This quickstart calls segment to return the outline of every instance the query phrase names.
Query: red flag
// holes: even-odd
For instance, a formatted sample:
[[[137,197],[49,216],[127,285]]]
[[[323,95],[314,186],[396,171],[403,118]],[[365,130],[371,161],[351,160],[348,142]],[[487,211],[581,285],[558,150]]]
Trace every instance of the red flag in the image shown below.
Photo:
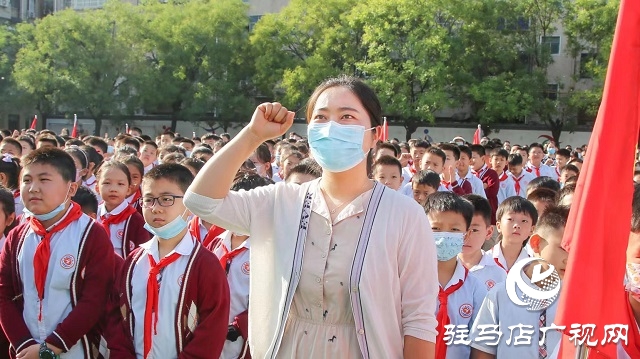
[[[36,130],[37,128],[37,115],[34,115],[34,117],[30,126],[30,129]]]
[[[627,294],[622,286],[625,273],[626,252],[631,222],[631,208],[633,193],[632,173],[638,133],[640,129],[639,105],[640,85],[640,0],[622,0],[601,105],[589,144],[587,154],[576,189],[562,245],[570,253],[555,323],[566,326],[565,335],[569,333],[572,324],[596,324],[596,330],[591,339],[598,342],[589,351],[589,358],[603,357],[616,358],[616,344],[604,344],[605,325],[620,324],[629,324],[629,345],[626,349],[632,358],[639,358],[636,324],[627,311]],[[574,358],[575,346],[565,340],[559,358]],[[615,188],[615,195],[611,195],[605,188]]]
[[[382,142],[386,142],[388,139],[388,125],[386,117],[384,117],[381,132],[379,136],[379,140]]]
[[[77,116],[78,115],[74,114],[74,119],[73,128],[72,130],[71,137],[76,138],[77,136]]]
[[[475,131],[473,139],[473,144],[480,144],[481,139],[483,136],[481,125],[479,124],[476,131]]]

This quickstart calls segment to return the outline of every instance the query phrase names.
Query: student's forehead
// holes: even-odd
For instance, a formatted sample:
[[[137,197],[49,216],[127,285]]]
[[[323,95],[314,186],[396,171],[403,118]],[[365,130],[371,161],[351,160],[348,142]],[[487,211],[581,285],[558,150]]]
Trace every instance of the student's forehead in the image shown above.
[[[163,178],[156,179],[144,178],[142,184],[142,195],[148,195],[155,196],[163,194],[184,195],[184,193],[178,185],[178,184],[174,182],[167,179]]]
[[[464,216],[460,213],[452,211],[428,211],[428,217],[430,221],[435,222],[442,224],[465,224],[466,222]]]
[[[41,163],[33,163],[25,166],[22,171],[23,175],[27,175],[36,176],[44,174],[49,174],[55,176],[62,176],[58,170],[55,166],[49,164]],[[75,172],[75,167],[74,170]]]
[[[525,216],[529,218],[530,219],[532,218],[530,214],[525,212],[508,211],[503,215],[508,216]],[[532,203],[534,202],[536,201],[532,201]]]

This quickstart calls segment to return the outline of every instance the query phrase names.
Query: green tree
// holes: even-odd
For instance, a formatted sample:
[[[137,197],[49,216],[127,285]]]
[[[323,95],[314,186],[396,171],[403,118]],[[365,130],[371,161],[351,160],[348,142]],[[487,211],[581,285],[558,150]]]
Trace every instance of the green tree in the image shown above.
[[[248,44],[248,19],[245,6],[240,0],[219,0],[203,1],[196,0],[182,3],[175,2],[167,3],[151,2],[141,5],[145,18],[137,33],[145,53],[145,70],[136,76],[136,88],[140,94],[143,108],[148,112],[170,113],[174,131],[178,121],[204,122],[211,125],[216,123],[225,128],[238,119],[247,119],[253,106],[250,96],[250,80],[253,70],[253,66]]]

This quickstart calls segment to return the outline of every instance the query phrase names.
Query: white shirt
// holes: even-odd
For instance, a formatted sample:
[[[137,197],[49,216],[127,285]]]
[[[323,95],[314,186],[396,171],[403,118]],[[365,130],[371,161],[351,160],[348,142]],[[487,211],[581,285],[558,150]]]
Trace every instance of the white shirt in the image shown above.
[[[501,249],[500,242],[499,242],[492,248],[491,253],[496,264],[507,272],[510,268],[508,267],[507,262],[503,254]],[[519,261],[530,257],[525,248],[523,247],[520,252],[519,256],[514,264]]]
[[[96,196],[98,203],[102,202],[102,197],[98,194],[96,190],[97,182],[97,178],[93,174],[87,181],[83,181],[83,186],[92,191]]]
[[[484,189],[484,185],[481,179],[471,173],[472,170],[470,166],[467,173],[463,179],[470,182],[472,189],[472,193],[480,196],[484,198],[486,198],[486,194]],[[460,183],[461,177],[457,174],[457,179]]]
[[[556,180],[558,179],[558,177],[555,171],[552,167],[548,166],[543,163],[541,163],[539,167],[540,176],[547,176],[552,178]],[[532,173],[535,177],[539,177],[536,173],[535,168],[531,162],[528,162],[525,168],[528,172]]]
[[[146,174],[152,169],[156,166],[155,163],[153,163],[149,164],[150,165],[144,167],[144,174]]]
[[[44,297],[42,301],[42,321],[38,320],[40,309],[40,302],[35,283],[34,256],[38,245],[43,239],[30,228],[27,229],[22,247],[18,251],[18,262],[20,277],[23,287],[24,306],[23,317],[32,337],[39,343],[43,342],[69,314],[73,310],[70,291],[73,275],[77,268],[80,245],[83,238],[82,234],[91,220],[88,216],[84,215],[79,219],[74,221],[62,230],[54,233],[50,239],[50,246],[51,252],[46,280]],[[65,353],[59,358],[84,358],[84,352],[81,342],[77,342]],[[64,220],[70,211],[71,205],[65,216],[53,225],[49,229]]]
[[[235,317],[248,309],[249,301],[250,271],[250,244],[248,238],[238,247],[235,250],[246,248],[242,253],[234,257],[229,267],[229,271],[227,275],[230,291],[230,301],[229,324],[233,323]],[[240,357],[244,344],[243,337],[239,337],[234,343],[228,340],[225,342],[221,358],[226,359],[235,359]],[[227,231],[220,235],[221,240],[213,250],[213,252],[218,258],[222,258],[224,254],[230,252],[232,232]]]
[[[23,215],[24,205],[22,201],[21,194],[20,194],[17,196],[15,196],[18,190],[15,190],[13,191],[14,197],[15,213],[16,217],[21,215],[22,213]]]
[[[504,269],[498,266],[494,260],[492,252],[483,252],[483,255],[479,263],[472,267],[470,271],[481,283],[485,285],[487,291],[495,287],[496,284],[506,281],[506,273]]]
[[[536,178],[535,174],[530,173],[525,170],[522,170],[522,173],[517,177],[512,173],[511,172],[507,172],[509,176],[513,179],[514,183],[514,192],[515,190],[515,184],[519,179],[520,188],[519,192],[516,192],[516,194],[524,198],[526,198],[526,194],[528,185],[530,181]]]
[[[194,240],[188,232],[169,255],[175,252],[181,254],[180,258],[163,269],[159,276],[159,291],[157,333],[152,338],[152,347],[149,354],[150,358],[158,359],[163,358],[177,358],[175,325],[176,309],[186,268],[195,245]],[[133,270],[131,283],[132,289],[131,307],[135,319],[134,342],[137,358],[143,359],[144,353],[144,321],[147,293],[147,283],[151,266],[148,255],[152,255],[156,263],[160,262],[158,244],[159,239],[155,236],[150,240],[140,246],[144,252],[139,258]]]
[[[413,199],[413,193],[412,182],[406,183],[408,184],[403,185],[399,191],[402,194]]]
[[[122,248],[124,240],[124,233],[126,221],[122,221],[124,222],[109,225],[110,237],[111,242],[114,248],[115,253],[121,257],[124,257],[124,252]],[[104,202],[98,206],[97,217],[100,223],[103,224],[102,216],[105,216],[105,218],[120,214],[123,210],[127,208],[129,204],[127,200],[124,200],[120,205],[115,208],[110,212],[106,211],[106,206]],[[131,251],[134,248],[130,248]],[[130,243],[133,245],[133,242]]]
[[[473,275],[469,273],[465,280],[465,268],[459,259],[457,261],[456,268],[452,277],[443,290],[445,290],[451,286],[457,284],[460,279],[464,281],[462,286],[448,296],[447,311],[451,325],[465,325],[470,329],[479,309],[487,293],[484,285]],[[447,358],[469,358],[471,349],[468,345],[458,344],[452,344],[447,347]],[[436,316],[439,309],[439,302],[437,302],[436,309]],[[444,335],[439,332],[438,335]]]
[[[541,311],[528,311],[526,307],[519,307],[511,301],[507,294],[505,282],[497,285],[493,290],[489,291],[477,314],[469,335],[472,347],[500,358],[539,359],[539,323]],[[488,345],[486,341],[476,341],[481,336],[485,336],[487,332],[480,336],[481,330],[477,327],[481,325],[498,325],[502,335],[497,345]],[[553,353],[561,338],[561,332],[554,330],[547,330],[545,337],[547,353]],[[515,345],[515,340],[520,334],[524,335],[517,326],[512,329],[508,327],[520,325],[528,326],[523,330],[534,332],[525,336],[531,339],[531,343]],[[555,317],[559,300],[546,309],[546,327],[550,327]],[[535,287],[527,276],[521,273],[522,278],[527,285]],[[516,285],[516,292],[520,298],[523,294]],[[511,335],[511,345],[506,344]],[[487,342],[495,342],[494,338]]]
[[[513,196],[517,196],[515,189],[515,183],[512,177],[507,174],[506,176],[500,175],[499,177],[500,181],[500,185],[497,197],[498,199],[498,205],[502,203],[505,199]],[[502,178],[504,177],[504,181]]]
[[[403,179],[402,186],[404,186],[409,183],[412,179],[414,174],[411,171],[411,166],[408,165],[402,169],[402,173]]]

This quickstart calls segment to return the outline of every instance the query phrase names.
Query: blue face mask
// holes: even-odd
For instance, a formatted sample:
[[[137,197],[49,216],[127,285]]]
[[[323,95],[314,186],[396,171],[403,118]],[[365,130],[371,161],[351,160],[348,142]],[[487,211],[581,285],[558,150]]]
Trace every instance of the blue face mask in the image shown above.
[[[147,223],[143,227],[153,234],[161,239],[166,240],[174,238],[188,226],[187,221],[183,217],[187,211],[186,209],[183,213],[170,222],[162,226],[157,228],[153,227]]]
[[[448,261],[456,256],[461,253],[464,241],[464,233],[442,232],[435,232],[434,235],[437,253],[437,261]]]
[[[548,154],[553,155],[556,153],[556,148],[548,148],[547,151]]]
[[[190,158],[192,153],[192,151],[185,151],[185,154],[187,158]]]
[[[330,121],[323,123],[310,123],[308,126],[308,135],[310,150],[314,158],[323,169],[332,172],[344,172],[354,167],[363,161],[366,155],[362,148],[365,130],[365,127],[358,125],[342,125],[334,121]]]
[[[25,207],[23,210],[25,217],[33,217],[41,221],[47,221],[52,219],[62,212],[65,208],[65,206],[68,200],[65,195],[65,200],[58,206],[51,211],[47,213],[43,214],[36,214],[30,211]],[[66,194],[68,195],[71,185],[70,183]],[[24,206],[24,201],[23,204]]]

